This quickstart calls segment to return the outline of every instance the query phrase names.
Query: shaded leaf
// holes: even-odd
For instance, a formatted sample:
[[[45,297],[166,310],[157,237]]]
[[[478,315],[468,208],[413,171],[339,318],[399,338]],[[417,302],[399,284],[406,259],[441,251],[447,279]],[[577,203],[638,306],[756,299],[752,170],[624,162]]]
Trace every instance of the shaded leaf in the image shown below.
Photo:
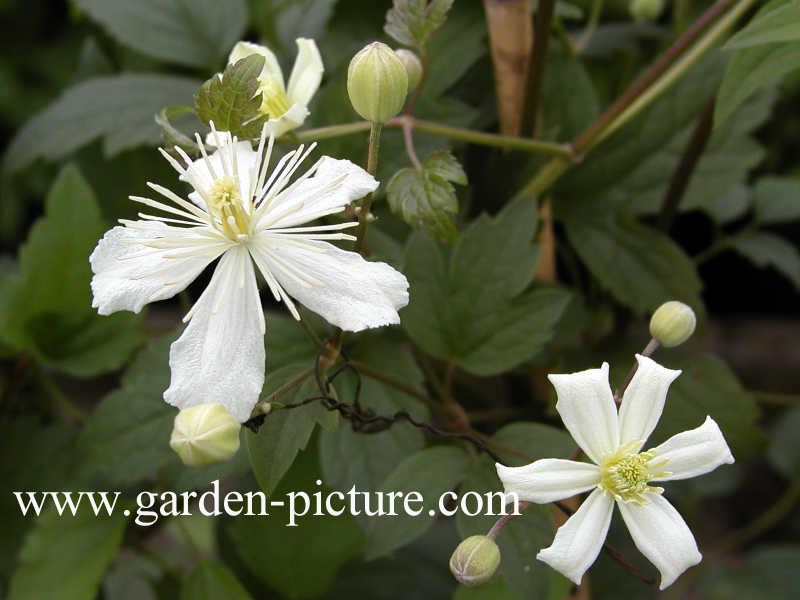
[[[800,252],[795,245],[785,239],[774,234],[763,231],[754,232],[733,237],[730,242],[732,248],[759,267],[763,268],[770,267],[776,270],[793,284],[800,291]]]
[[[728,41],[725,47],[729,49],[735,49],[773,43],[796,41],[800,41],[800,2],[793,0],[787,2],[783,0],[777,0],[766,5],[748,24]]]
[[[432,34],[444,24],[448,12],[453,4],[453,0],[394,0],[392,9],[387,12],[384,29],[386,33],[402,44],[409,46],[424,47]]]
[[[800,479],[800,444],[796,433],[800,430],[800,407],[794,407],[783,414],[771,432],[770,444],[766,456],[773,468],[789,479]]]
[[[232,571],[221,563],[202,561],[186,576],[181,589],[181,600],[214,600],[222,598],[229,600],[250,600],[251,596],[238,580]]]
[[[758,222],[764,224],[782,223],[800,219],[800,179],[787,177],[767,176],[759,179],[756,183],[753,190],[753,204],[755,212],[755,217]]]

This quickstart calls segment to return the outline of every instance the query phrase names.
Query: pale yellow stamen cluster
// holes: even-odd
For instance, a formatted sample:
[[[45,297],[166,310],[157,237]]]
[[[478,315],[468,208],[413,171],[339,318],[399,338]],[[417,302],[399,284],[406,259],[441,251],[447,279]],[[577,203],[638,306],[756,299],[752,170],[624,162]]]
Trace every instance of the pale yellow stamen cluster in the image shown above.
[[[270,119],[277,119],[288,111],[290,107],[288,99],[281,83],[277,80],[273,78],[265,78],[261,80],[260,90],[262,95],[262,112],[266,113]]]
[[[644,494],[649,493],[662,493],[664,488],[647,485],[653,478],[666,476],[668,473],[659,470],[665,465],[667,461],[653,462],[656,457],[655,451],[651,450],[639,453],[632,453],[633,448],[639,444],[635,442],[621,447],[618,451],[603,461],[601,465],[601,480],[599,486],[619,501],[640,504],[647,503]]]
[[[225,176],[215,181],[208,193],[209,214],[214,217],[217,228],[230,239],[239,240],[246,236],[250,233],[250,216],[243,207],[241,196],[238,183],[233,177]]]

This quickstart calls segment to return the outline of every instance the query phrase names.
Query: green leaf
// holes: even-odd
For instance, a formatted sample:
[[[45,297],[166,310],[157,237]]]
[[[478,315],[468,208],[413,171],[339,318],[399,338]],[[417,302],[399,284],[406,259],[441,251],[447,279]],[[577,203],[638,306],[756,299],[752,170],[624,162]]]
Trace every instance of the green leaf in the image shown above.
[[[227,530],[241,559],[251,572],[287,598],[309,598],[321,596],[331,586],[341,566],[357,555],[363,544],[363,533],[346,512],[339,516],[313,516],[313,505],[307,516],[297,518],[297,527],[286,528],[289,521],[288,507],[268,507],[269,516],[238,517],[231,520]],[[301,453],[275,494],[284,499],[288,493],[305,493],[313,500],[312,493],[321,492],[323,498],[331,491],[315,483],[321,478],[315,459],[316,447]],[[303,499],[297,499],[297,510],[303,509]],[[340,506],[334,501],[333,507]]]
[[[411,302],[401,315],[403,326],[411,338],[427,353],[445,360],[453,360],[474,374],[487,375],[507,370],[536,355],[552,337],[554,327],[568,303],[569,295],[553,287],[539,286],[524,292],[531,280],[537,259],[537,247],[530,242],[537,223],[536,202],[529,198],[522,198],[508,205],[494,219],[484,215],[473,221],[460,237],[449,254],[427,237],[413,234],[407,243],[403,269],[411,284]]]
[[[354,432],[348,423],[331,430],[321,430],[319,438],[320,461],[325,483],[345,493],[354,486],[361,491],[374,491],[401,461],[422,449],[425,441],[422,432],[401,420],[386,431],[370,434]],[[380,372],[387,373],[407,384],[423,391],[424,376],[409,350],[398,347],[397,341],[381,337],[369,339],[350,352],[350,359],[362,362]],[[390,416],[400,410],[406,410],[420,420],[427,420],[429,416],[426,407],[417,399],[364,373],[361,377],[361,389],[360,402],[363,408],[372,410],[375,414]],[[351,403],[354,398],[356,379],[346,371],[336,378],[337,389],[342,400]]]
[[[453,218],[458,212],[458,202],[453,184],[467,185],[467,177],[461,166],[449,151],[443,150],[432,154],[423,161],[421,170],[414,168],[405,168],[394,174],[387,187],[387,199],[393,212],[414,228],[426,232],[433,237],[447,243],[452,243],[458,234]]]
[[[795,245],[785,239],[774,234],[763,231],[754,232],[733,237],[729,242],[732,248],[759,267],[764,268],[770,267],[776,270],[793,284],[800,291],[800,253]]]
[[[777,0],[762,7],[747,27],[731,39],[730,46],[735,50],[727,66],[717,99],[714,118],[715,126],[718,126],[731,116],[736,108],[753,94],[779,80],[785,75],[800,68],[800,40],[797,32],[800,28],[800,6],[796,0]]]
[[[168,443],[177,409],[165,403],[162,397],[170,382],[169,360],[169,346],[175,337],[174,332],[151,341],[139,354],[124,375],[119,388],[107,395],[89,417],[79,437],[78,450],[81,457],[80,470],[84,479],[99,476],[108,486],[133,484],[149,476],[176,459]]]
[[[425,533],[434,521],[439,498],[442,494],[456,487],[466,475],[470,461],[469,457],[463,449],[456,447],[433,447],[421,451],[405,460],[386,478],[379,490],[385,494],[392,492],[402,492],[402,497],[395,502],[404,502],[410,492],[418,492],[422,498],[422,503],[409,503],[410,509],[422,511],[418,516],[413,516],[400,507],[396,507],[397,516],[381,516],[373,518],[367,533],[366,558],[370,560],[384,555],[411,542]]]
[[[641,315],[654,309],[668,299],[680,300],[699,310],[702,306],[700,295],[701,283],[694,265],[687,255],[666,236],[631,219],[599,219],[587,218],[583,220],[571,220],[566,223],[569,240],[585,263],[603,287],[619,301]]]
[[[762,224],[769,224],[789,222],[800,219],[800,179],[796,178],[769,176],[759,178],[753,189],[754,199],[755,219]]]
[[[230,600],[248,600],[252,598],[233,573],[224,564],[213,562],[201,561],[189,574],[184,581],[181,590],[181,600],[213,600],[224,598]]]
[[[684,371],[671,386],[663,415],[653,436],[653,442],[648,442],[648,446],[654,446],[656,440],[663,440],[677,433],[700,426],[708,415],[719,424],[737,460],[753,454],[763,442],[763,433],[758,429],[759,410],[752,396],[744,390],[735,375],[725,363],[711,355],[687,353],[664,361],[671,368],[679,368]],[[621,382],[627,367],[622,363],[616,372],[615,381]]]
[[[327,411],[320,402],[315,401],[305,406],[289,409],[277,409],[268,414],[257,434],[247,430],[245,437],[252,468],[259,485],[266,495],[270,496],[289,469],[300,451],[306,448],[315,427],[318,423],[326,427],[334,427],[337,421],[336,413]],[[287,366],[269,374],[261,398],[266,398],[281,386],[299,375],[308,368],[308,364]],[[276,401],[282,404],[292,404],[320,395],[313,378],[310,374],[301,384],[282,394]]]
[[[55,161],[65,157],[79,148],[102,136],[105,156],[111,157],[127,149],[142,145],[156,145],[160,138],[160,131],[154,120],[154,115],[167,105],[185,104],[199,85],[198,81],[183,77],[152,74],[122,74],[87,80],[67,88],[58,98],[26,123],[14,137],[5,155],[3,169],[9,173],[19,170],[38,158]]]
[[[260,134],[266,115],[261,114],[262,95],[259,91],[258,77],[264,65],[265,57],[254,54],[227,66],[221,77],[214,75],[201,86],[194,95],[195,107],[199,119],[205,123],[213,121],[219,131],[228,131],[243,139],[256,137]]]
[[[703,206],[703,210],[718,224],[723,225],[742,217],[747,211],[751,203],[751,192],[746,185],[739,185],[726,194],[708,202]]]
[[[542,101],[543,121],[545,129],[544,138],[556,140],[567,140],[575,137],[599,115],[600,105],[591,79],[587,70],[581,61],[558,45],[553,44],[547,54],[547,60],[542,91]]]
[[[550,587],[549,568],[535,558],[538,551],[550,544],[554,535],[549,506],[542,507],[532,506],[510,520],[496,538],[502,557],[497,576],[524,598],[537,599],[546,598]],[[496,470],[492,461],[484,458],[472,465],[470,473],[461,488],[461,494],[472,491],[482,495],[501,491],[503,487],[496,474]],[[484,515],[468,516],[460,511],[456,518],[459,532],[463,538],[477,534],[485,535],[497,519],[497,516]]]
[[[431,35],[443,25],[449,11],[453,4],[453,0],[398,0],[394,0],[392,9],[387,12],[384,31],[393,38],[402,44],[409,46],[424,47]]]
[[[569,458],[575,450],[576,444],[564,430],[540,423],[533,423],[522,422],[508,424],[496,432],[491,438],[498,444],[496,450],[503,459],[503,463],[509,466],[522,466],[542,458]]]
[[[772,467],[788,479],[800,479],[800,444],[796,433],[800,430],[800,407],[794,407],[783,414],[771,432],[770,443],[766,456]]]
[[[76,376],[89,376],[119,368],[141,342],[138,316],[127,313],[120,313],[107,317],[99,316],[91,306],[89,254],[105,228],[92,191],[76,168],[67,166],[61,172],[47,197],[44,216],[32,228],[28,239],[19,252],[20,273],[5,278],[0,299],[0,337],[16,349],[29,352],[44,364]]]
[[[65,600],[85,600],[96,596],[103,574],[109,565],[121,541],[127,520],[120,509],[110,516],[103,511],[97,517],[93,511],[84,507],[73,517],[68,511],[61,517],[55,509],[46,510],[37,518],[35,527],[27,534],[19,556],[19,565],[12,577],[8,591],[8,600],[22,600],[52,597],[53,591],[58,589],[58,598]]]
[[[800,546],[784,544],[757,548],[743,559],[729,564],[727,562],[715,567],[706,574],[697,588],[697,595],[705,600],[727,600],[735,597],[750,600],[789,600],[800,596],[800,581],[796,576],[796,567],[800,558]]]
[[[224,3],[213,0],[139,0],[135,2],[124,0],[75,0],[76,5],[101,25],[120,42],[145,55],[162,60],[192,67],[215,68],[224,58],[235,42],[239,40],[244,32],[247,21],[247,8],[245,0],[228,0]]]
[[[796,0],[789,1],[777,0],[766,5],[750,23],[730,39],[724,47],[731,49],[736,49],[766,44],[795,41],[800,41],[800,2]]]
[[[460,586],[453,597],[454,600],[521,600],[522,597],[505,583],[503,579],[496,578],[484,584],[474,587],[470,587]]]

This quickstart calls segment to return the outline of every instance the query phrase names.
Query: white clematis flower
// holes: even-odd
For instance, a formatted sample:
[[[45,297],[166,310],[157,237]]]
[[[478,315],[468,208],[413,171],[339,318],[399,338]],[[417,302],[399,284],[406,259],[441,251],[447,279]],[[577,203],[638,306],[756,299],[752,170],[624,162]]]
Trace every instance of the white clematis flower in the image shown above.
[[[267,123],[270,133],[277,137],[301,125],[309,114],[308,105],[319,87],[324,69],[321,56],[313,39],[299,38],[295,41],[299,50],[287,85],[284,84],[283,72],[273,52],[264,46],[248,42],[238,42],[231,51],[228,61],[229,65],[254,54],[262,55],[265,60],[259,79],[259,91],[262,95],[262,112],[270,117]]]
[[[572,374],[548,376],[559,396],[556,407],[567,429],[585,454],[595,464],[558,459],[543,459],[522,467],[507,467],[497,463],[497,471],[507,493],[515,492],[521,500],[539,503],[553,502],[591,491],[581,506],[558,530],[552,545],[540,551],[537,557],[579,585],[584,573],[595,561],[604,543],[616,503],[638,549],[657,567],[661,574],[660,590],[670,586],[682,572],[702,560],[694,538],[682,517],[662,495],[663,489],[648,483],[689,478],[710,472],[721,465],[733,463],[734,459],[719,427],[710,417],[698,428],[675,435],[657,447],[642,452],[645,442],[655,428],[662,413],[669,385],[682,372],[665,368],[647,357],[637,355],[638,369],[623,396],[619,413],[616,408],[608,377],[608,365]]]
[[[341,231],[356,226],[357,222],[305,226],[318,218],[343,211],[350,202],[372,192],[379,183],[364,170],[350,162],[325,156],[291,184],[290,180],[314,147],[300,148],[285,155],[269,174],[269,165],[274,137],[266,144],[266,127],[256,150],[226,133],[213,132],[218,150],[209,156],[197,135],[202,158],[193,161],[177,147],[185,166],[161,149],[162,154],[194,189],[188,200],[157,184],[147,183],[163,199],[130,198],[169,216],[141,214],[138,221],[121,220],[122,225],[109,230],[91,255],[93,304],[101,315],[123,310],[139,312],[146,303],[169,298],[186,288],[212,261],[219,258],[208,286],[183,320],[190,323],[170,350],[171,384],[164,394],[165,401],[180,408],[204,404],[223,404],[239,422],[247,420],[259,396],[264,380],[265,355],[264,342],[265,325],[256,279],[255,264],[276,300],[283,301],[296,319],[300,318],[292,297],[342,329],[354,331],[400,322],[397,310],[408,303],[408,282],[404,276],[385,263],[367,262],[360,254],[339,249],[326,240],[354,240]]]

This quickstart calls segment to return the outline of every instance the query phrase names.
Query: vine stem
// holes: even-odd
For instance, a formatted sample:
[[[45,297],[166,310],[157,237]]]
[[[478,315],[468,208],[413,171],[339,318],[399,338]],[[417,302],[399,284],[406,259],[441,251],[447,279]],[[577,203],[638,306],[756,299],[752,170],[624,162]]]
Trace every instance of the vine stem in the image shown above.
[[[606,111],[591,124],[571,143],[572,159],[580,158],[599,142],[632,118],[653,101],[703,55],[738,19],[744,12],[754,4],[755,0],[718,0],[710,7],[644,72],[640,75]],[[530,195],[538,196],[552,185],[575,161],[557,157],[546,163],[534,177],[518,192],[517,196]]]
[[[526,93],[527,105],[525,111],[526,119],[524,125],[524,130],[530,132],[531,137],[537,135],[539,105],[544,76],[551,23],[554,14],[555,0],[539,0],[534,19],[534,39],[530,62],[530,71]]]
[[[629,385],[638,369],[638,362],[634,360],[634,363],[620,388],[614,396],[614,400],[617,405],[619,405],[624,394],[624,393]],[[649,357],[659,348],[660,344],[655,338],[652,338],[641,353],[642,356]]]
[[[380,143],[380,139],[382,128],[382,123],[371,123],[368,146],[367,172],[371,175],[376,174]],[[354,250],[363,254],[366,230],[369,218],[371,205],[374,193],[370,193],[362,200],[359,216],[359,223],[356,233],[356,240],[354,243]]]

